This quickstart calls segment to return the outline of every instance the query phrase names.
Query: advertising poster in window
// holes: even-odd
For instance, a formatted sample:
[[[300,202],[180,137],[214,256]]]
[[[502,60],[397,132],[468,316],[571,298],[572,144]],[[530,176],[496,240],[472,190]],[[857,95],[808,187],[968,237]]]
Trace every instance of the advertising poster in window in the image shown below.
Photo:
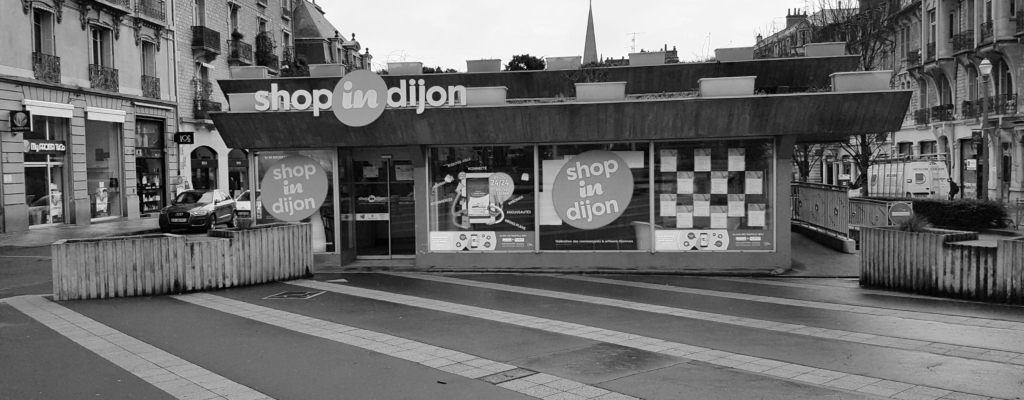
[[[773,142],[766,139],[751,140],[729,140],[655,143],[657,192],[660,198],[660,212],[655,217],[655,251],[757,251],[774,250],[774,233],[771,206],[773,155]]]
[[[532,146],[471,146],[431,148],[430,153],[430,233],[430,251],[535,251],[535,240],[534,151]]]
[[[648,157],[649,143],[631,143],[541,146],[539,150],[541,170],[541,190],[539,194],[540,232],[540,250],[555,251],[623,251],[650,250],[650,202]],[[666,158],[677,156],[670,151],[663,154]],[[674,176],[675,172],[662,172]]]

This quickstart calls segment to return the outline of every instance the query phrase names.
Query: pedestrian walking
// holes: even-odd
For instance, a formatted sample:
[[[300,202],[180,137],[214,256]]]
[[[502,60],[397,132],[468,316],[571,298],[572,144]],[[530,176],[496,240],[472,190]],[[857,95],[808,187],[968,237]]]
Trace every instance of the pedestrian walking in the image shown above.
[[[958,194],[960,189],[959,188],[957,184],[950,178],[948,179],[949,185],[949,200],[954,200],[956,194]]]

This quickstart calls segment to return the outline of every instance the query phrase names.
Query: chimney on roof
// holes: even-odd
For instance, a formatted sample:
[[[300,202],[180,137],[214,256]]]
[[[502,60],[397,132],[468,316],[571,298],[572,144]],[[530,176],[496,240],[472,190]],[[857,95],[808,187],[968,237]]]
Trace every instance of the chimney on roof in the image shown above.
[[[788,10],[786,20],[786,28],[789,28],[798,23],[806,19],[808,17],[798,9],[792,9]]]

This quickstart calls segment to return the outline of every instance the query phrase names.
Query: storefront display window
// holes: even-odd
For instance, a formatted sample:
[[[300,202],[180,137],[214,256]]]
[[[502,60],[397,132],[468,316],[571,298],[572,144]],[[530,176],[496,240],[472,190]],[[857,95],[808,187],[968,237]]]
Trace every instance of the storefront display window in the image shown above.
[[[87,120],[86,125],[86,152],[87,186],[90,199],[90,210],[91,218],[118,217],[123,215],[121,189],[121,145],[122,125],[118,123]]]
[[[656,251],[717,251],[740,250],[774,250],[774,226],[772,205],[773,173],[773,142],[767,139],[735,140],[664,142],[655,142],[656,165],[655,246]]]
[[[534,146],[466,146],[431,148],[429,156],[429,245],[431,251],[535,251],[535,167]]]
[[[24,134],[25,187],[26,205],[28,206],[30,226],[65,223],[65,183],[67,179],[65,165],[69,127],[69,119],[43,116],[33,116],[33,130]]]
[[[252,196],[248,197],[250,208],[258,210],[255,217],[258,224],[287,222],[274,216],[294,210],[301,211],[307,195],[312,196],[308,203],[321,205],[311,215],[299,221],[312,223],[313,251],[317,253],[332,253],[336,251],[336,236],[335,190],[336,152],[332,150],[291,150],[289,151],[260,151],[255,153],[257,177],[255,203],[252,203]],[[322,187],[303,186],[301,182],[310,176],[303,176],[305,170],[293,166],[294,172],[286,172],[278,179],[283,185],[279,188],[262,188],[262,182],[272,167],[292,156],[300,156],[295,158],[314,161],[319,164],[319,169],[310,174],[315,182],[325,182],[326,188]],[[315,176],[322,170],[326,176]],[[265,194],[269,200],[264,202]],[[290,178],[289,173],[293,174],[294,178]],[[293,202],[283,201],[289,199]]]
[[[540,226],[540,249],[560,251],[615,251],[646,250],[642,244],[644,234],[648,235],[650,218],[649,151],[650,142],[632,142],[626,143],[578,144],[539,146],[541,188],[537,198]]]
[[[164,163],[163,136],[162,121],[136,120],[135,149],[136,176],[137,194],[139,199],[141,216],[156,216],[165,203],[164,194],[164,189],[166,182],[166,176],[163,169]]]

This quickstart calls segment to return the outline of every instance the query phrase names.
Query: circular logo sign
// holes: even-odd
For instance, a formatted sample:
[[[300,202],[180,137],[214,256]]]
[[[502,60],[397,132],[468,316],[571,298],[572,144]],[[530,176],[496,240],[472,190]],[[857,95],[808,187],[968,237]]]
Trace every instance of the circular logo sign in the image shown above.
[[[313,215],[321,206],[325,200],[328,189],[328,182],[326,174],[318,161],[304,156],[289,156],[272,165],[261,180],[261,194],[263,205],[271,215],[279,220],[289,222],[297,222]]]
[[[347,74],[339,81],[333,92],[333,111],[336,117],[347,126],[358,127],[365,126],[375,121],[383,112],[387,105],[387,95],[388,89],[383,79],[377,74],[367,70],[358,70]]]
[[[633,194],[633,176],[627,164],[618,156],[612,152],[596,150],[582,153],[567,161],[555,178],[552,191],[553,205],[560,218],[571,226],[581,229],[594,229],[602,227],[617,219],[627,208]]]
[[[12,121],[15,127],[24,127],[28,125],[29,119],[25,112],[14,112]]]

